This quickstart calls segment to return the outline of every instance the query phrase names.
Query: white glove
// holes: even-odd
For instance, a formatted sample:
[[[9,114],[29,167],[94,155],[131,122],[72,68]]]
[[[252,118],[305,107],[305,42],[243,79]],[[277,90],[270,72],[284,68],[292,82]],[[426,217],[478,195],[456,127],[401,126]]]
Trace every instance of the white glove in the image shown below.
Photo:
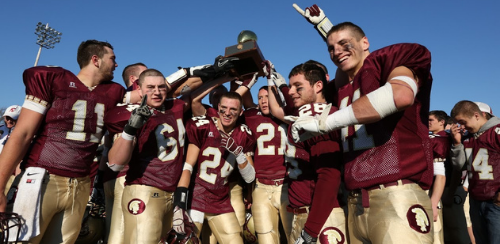
[[[315,4],[310,7],[306,7],[305,11],[301,9],[298,5],[294,3],[293,6],[299,14],[300,14],[309,22],[314,25],[317,30],[325,41],[326,41],[328,31],[334,26],[331,22],[326,16],[323,10],[320,8]]]
[[[235,140],[231,137],[223,134],[222,137],[221,142],[221,146],[234,155],[238,164],[242,164],[247,161],[245,154],[243,152],[243,147],[236,144]]]
[[[304,141],[313,137],[323,134],[327,133],[326,121],[329,114],[331,108],[331,104],[328,104],[321,115],[311,116],[302,116],[297,118],[292,116],[285,116],[285,120],[291,121],[295,120],[292,126],[292,135],[295,142]]]
[[[298,6],[298,5],[294,3],[293,6],[299,14],[300,14],[309,22],[314,25],[318,25],[326,16],[324,13],[324,11],[315,4],[313,6],[309,7],[306,8],[305,11]]]
[[[255,72],[252,77],[249,77],[249,78],[242,81],[235,81],[238,85],[247,87],[249,90],[255,84],[258,78],[258,72]]]

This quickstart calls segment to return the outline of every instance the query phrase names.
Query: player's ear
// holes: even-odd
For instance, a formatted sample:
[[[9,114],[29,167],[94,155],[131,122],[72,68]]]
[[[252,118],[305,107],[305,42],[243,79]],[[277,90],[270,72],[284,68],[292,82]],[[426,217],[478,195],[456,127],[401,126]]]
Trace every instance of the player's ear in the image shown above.
[[[92,55],[91,59],[91,63],[96,67],[99,68],[100,64],[100,58],[96,55]]]
[[[314,87],[313,87],[316,94],[322,93],[323,87],[323,82],[320,80],[314,83]]]
[[[365,35],[363,38],[362,36],[361,43],[362,47],[364,51],[368,51],[369,49],[370,44],[369,43],[368,39]]]

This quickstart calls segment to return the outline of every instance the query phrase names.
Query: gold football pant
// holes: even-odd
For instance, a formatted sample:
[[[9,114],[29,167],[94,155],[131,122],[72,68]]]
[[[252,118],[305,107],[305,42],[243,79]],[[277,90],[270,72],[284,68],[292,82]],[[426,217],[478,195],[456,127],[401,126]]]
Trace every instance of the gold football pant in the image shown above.
[[[352,191],[348,199],[348,225],[350,244],[366,243],[379,244],[398,243],[416,243],[420,244],[424,243],[433,244],[433,233],[432,209],[430,199],[423,189],[415,183],[405,184],[398,180],[398,184],[394,186],[385,187],[381,185],[379,189],[368,190],[367,194],[369,198],[369,208],[364,208],[362,204],[362,193],[359,191]]]
[[[83,217],[89,197],[90,187],[90,181],[89,177],[73,178],[66,177],[50,174],[42,185],[40,217],[40,234],[28,242],[32,244],[45,243],[69,243],[73,244],[77,239],[79,234]]]
[[[164,191],[154,187],[142,185],[128,185],[124,188],[122,200],[122,207],[125,225],[125,229],[124,244],[156,244],[160,241],[161,237],[165,236],[172,227],[173,201],[173,193]]]
[[[241,229],[238,223],[238,221],[234,212],[219,214],[214,214],[204,213],[204,219],[208,221],[208,224],[213,234],[216,238],[219,244],[243,244]],[[197,229],[197,236],[199,237],[202,230],[203,223],[195,222],[194,223]]]
[[[279,244],[279,224],[280,216],[287,240],[289,239],[293,218],[293,213],[288,212],[286,208],[289,204],[288,199],[288,184],[274,185],[267,185],[262,183],[257,179],[255,188],[252,195],[253,202],[252,203],[252,212],[256,233],[258,237],[259,243],[274,243]]]
[[[246,212],[245,205],[243,199],[243,189],[241,185],[236,182],[231,182],[229,183],[230,191],[230,200],[236,216],[240,227],[241,227],[241,231],[246,219]]]
[[[108,244],[122,244],[124,237],[124,221],[122,208],[121,204],[125,180],[125,175],[112,180],[108,181],[104,183],[106,213],[106,223],[108,235]]]

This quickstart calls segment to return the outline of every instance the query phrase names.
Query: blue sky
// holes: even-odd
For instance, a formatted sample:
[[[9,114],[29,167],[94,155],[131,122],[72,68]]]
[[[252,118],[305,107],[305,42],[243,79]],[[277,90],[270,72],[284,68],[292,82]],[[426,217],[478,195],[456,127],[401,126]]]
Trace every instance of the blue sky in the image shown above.
[[[76,50],[81,41],[89,39],[106,40],[114,46],[119,66],[115,71],[115,81],[122,84],[121,73],[125,66],[132,63],[142,62],[161,71],[166,75],[176,71],[178,66],[186,67],[211,63],[217,55],[224,54],[225,47],[235,45],[239,32],[248,29],[255,32],[264,57],[274,63],[278,71],[286,77],[293,66],[312,58],[327,65],[330,74],[334,74],[336,69],[329,57],[325,44],[315,30],[292,6],[294,2],[303,8],[318,4],[334,24],[345,21],[350,21],[362,27],[370,41],[372,51],[391,44],[403,42],[415,42],[426,46],[432,53],[432,72],[434,79],[431,101],[431,109],[441,109],[448,113],[457,101],[465,99],[487,103],[500,114],[499,93],[500,89],[499,46],[500,1],[429,1],[396,1],[392,0],[376,1],[269,1],[256,0],[252,1],[128,1],[63,1],[47,0],[43,1],[4,1],[0,10],[0,19],[3,34],[0,40],[0,70],[3,89],[0,99],[0,107],[7,107],[13,104],[22,105],[24,99],[23,70],[34,64],[38,49],[34,32],[37,22],[46,23],[63,33],[61,42],[52,49],[42,49],[39,65],[58,65],[77,73]],[[261,77],[252,90],[255,98],[256,89],[268,82]]]

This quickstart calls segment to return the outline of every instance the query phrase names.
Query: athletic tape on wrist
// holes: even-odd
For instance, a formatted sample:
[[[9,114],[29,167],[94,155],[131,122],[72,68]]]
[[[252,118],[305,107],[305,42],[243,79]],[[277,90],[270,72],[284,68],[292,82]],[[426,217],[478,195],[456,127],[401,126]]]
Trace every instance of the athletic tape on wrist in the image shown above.
[[[316,26],[319,32],[323,35],[325,39],[327,38],[327,34],[333,26],[333,25],[329,19],[327,18],[329,17],[326,17]]]
[[[371,92],[366,95],[370,102],[373,107],[381,118],[386,118],[385,117],[394,113],[398,111],[394,101],[394,97],[393,93],[392,86],[388,81],[385,85]]]
[[[246,157],[244,153],[241,153],[237,155],[236,158],[237,164],[242,164],[247,161]]]
[[[183,167],[183,171],[186,170],[190,171],[192,173],[193,171],[193,169],[192,165],[188,164],[190,163],[185,162]]]
[[[328,116],[326,120],[326,130],[327,132],[339,129],[345,127],[353,125],[358,124],[358,120],[356,118],[351,104],[347,107],[339,110]]]
[[[412,78],[407,76],[398,76],[394,77],[390,80],[399,80],[404,82],[409,85],[413,92],[415,98],[418,91],[417,83],[416,83],[415,79]]]
[[[255,170],[253,166],[249,163],[243,168],[240,168],[238,167],[240,174],[245,181],[247,183],[251,183],[255,178]]]

